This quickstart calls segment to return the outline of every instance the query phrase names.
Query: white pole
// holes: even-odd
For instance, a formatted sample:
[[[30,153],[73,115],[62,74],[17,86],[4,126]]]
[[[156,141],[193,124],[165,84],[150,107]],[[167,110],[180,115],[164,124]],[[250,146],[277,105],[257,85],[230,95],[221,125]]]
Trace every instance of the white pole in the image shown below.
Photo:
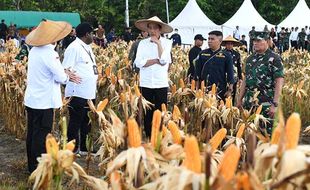
[[[169,20],[169,9],[168,0],[166,0],[166,6],[167,20],[168,25],[170,21]]]
[[[126,27],[129,27],[129,11],[128,0],[126,0],[126,4],[125,15],[125,19]]]

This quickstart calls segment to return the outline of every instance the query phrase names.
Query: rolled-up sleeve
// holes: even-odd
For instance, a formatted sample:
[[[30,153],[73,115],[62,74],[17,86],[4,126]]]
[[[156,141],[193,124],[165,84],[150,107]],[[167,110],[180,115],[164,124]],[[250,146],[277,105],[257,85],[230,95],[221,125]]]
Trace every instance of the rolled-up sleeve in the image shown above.
[[[137,51],[136,58],[134,62],[134,63],[136,66],[137,67],[141,69],[146,63],[148,59],[146,57],[144,53],[145,49],[146,51],[146,46],[143,40],[141,40],[138,46]]]

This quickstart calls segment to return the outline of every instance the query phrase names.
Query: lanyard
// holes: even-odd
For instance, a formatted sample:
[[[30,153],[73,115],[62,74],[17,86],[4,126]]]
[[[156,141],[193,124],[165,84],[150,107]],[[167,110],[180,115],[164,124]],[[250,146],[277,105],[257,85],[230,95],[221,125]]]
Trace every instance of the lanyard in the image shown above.
[[[94,63],[93,59],[89,50],[88,52],[85,47],[82,45],[81,45],[86,52],[89,56],[92,62],[93,63]]]

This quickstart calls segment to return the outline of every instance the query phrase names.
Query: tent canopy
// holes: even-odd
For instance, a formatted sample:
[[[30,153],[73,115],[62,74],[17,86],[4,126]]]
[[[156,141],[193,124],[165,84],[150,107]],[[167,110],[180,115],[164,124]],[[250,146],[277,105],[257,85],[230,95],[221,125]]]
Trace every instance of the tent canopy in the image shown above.
[[[189,0],[185,7],[184,8],[178,15],[174,20],[169,23],[173,28],[177,28],[178,32],[181,36],[182,40],[182,44],[192,44],[194,40],[194,36],[197,34],[201,34],[205,37],[206,37],[209,31],[216,29],[220,29],[220,27],[210,20],[203,12],[200,8],[196,1],[197,0]]]
[[[302,28],[309,25],[310,24],[308,18],[310,18],[310,10],[308,6],[305,1],[306,0],[299,0],[299,1],[293,10],[279,25],[281,27],[296,27]]]
[[[267,25],[270,31],[270,27],[273,27],[273,25],[267,22],[257,11],[250,0],[244,0],[244,1],[238,10],[228,21],[223,24],[224,27],[228,27],[234,29],[237,25],[242,31],[242,29],[251,30],[252,26],[255,26],[256,30],[263,30],[264,26]]]
[[[36,26],[40,23],[42,19],[47,19],[57,21],[65,21],[69,22],[72,26],[77,26],[80,22],[80,15],[77,13],[57,12],[47,12],[27,11],[0,11],[0,20],[4,19],[7,25],[9,25],[12,21],[12,23],[17,25],[18,28],[26,28]]]

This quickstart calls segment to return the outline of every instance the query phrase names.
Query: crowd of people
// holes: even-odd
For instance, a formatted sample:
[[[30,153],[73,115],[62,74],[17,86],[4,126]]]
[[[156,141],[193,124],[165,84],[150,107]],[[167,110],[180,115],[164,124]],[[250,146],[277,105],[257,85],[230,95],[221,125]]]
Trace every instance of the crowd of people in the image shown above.
[[[91,128],[87,114],[89,110],[88,101],[95,102],[98,73],[95,56],[90,45],[94,42],[105,49],[107,44],[119,39],[115,34],[114,28],[106,36],[102,24],[95,29],[88,23],[81,23],[75,29],[65,22],[44,20],[26,36],[25,42],[29,47],[27,81],[27,86],[24,100],[27,113],[27,152],[29,173],[36,168],[37,162],[36,158],[45,151],[44,143],[46,135],[51,131],[54,114],[54,109],[61,107],[62,103],[60,85],[65,84],[65,97],[70,100],[69,105],[69,115],[68,140],[75,139],[77,143],[74,152],[79,153],[87,152],[86,137]],[[237,107],[254,111],[259,105],[263,105],[263,115],[271,121],[261,129],[267,134],[271,134],[273,118],[277,108],[284,80],[283,67],[280,56],[273,49],[272,43],[281,51],[285,50],[284,36],[289,36],[290,45],[294,48],[306,49],[310,44],[306,39],[308,28],[298,33],[296,28],[290,33],[283,28],[279,32],[275,29],[260,31],[255,31],[254,26],[249,33],[250,38],[249,49],[251,53],[245,63],[241,63],[240,54],[233,48],[237,46],[248,46],[244,35],[240,35],[238,26],[231,36],[224,37],[222,32],[215,30],[208,33],[208,39],[204,38],[202,34],[197,34],[194,38],[194,45],[189,52],[188,82],[195,79],[198,89],[203,81],[209,90],[214,83],[217,87],[218,99],[224,101],[230,96]],[[134,71],[140,73],[139,86],[143,97],[154,105],[151,110],[147,110],[144,116],[144,129],[146,137],[150,138],[153,112],[157,109],[161,109],[161,104],[168,104],[169,78],[169,68],[173,61],[171,55],[171,50],[173,46],[181,45],[181,37],[176,29],[170,39],[164,35],[170,33],[174,30],[170,25],[161,21],[157,16],[151,18],[139,20],[135,23],[136,28],[142,31],[131,47],[129,57],[133,64]],[[134,40],[131,28],[126,28],[122,38],[125,42],[129,42]],[[63,61],[56,50],[57,44],[61,44],[64,55]],[[206,39],[208,43],[208,48],[200,49]],[[242,73],[242,65],[245,65],[245,73]]]
[[[306,26],[300,30],[299,27],[295,27],[287,28],[284,27],[278,28],[278,26],[273,27],[269,30],[267,26],[266,25],[263,31],[271,33],[270,34],[271,42],[273,43],[271,47],[274,51],[275,47],[279,53],[281,53],[289,49],[290,47],[294,49],[298,49],[310,51],[310,27]],[[233,37],[241,42],[242,42],[243,45],[247,46],[245,39],[246,35],[240,35],[240,33],[239,26],[236,26],[236,28],[233,33]],[[249,38],[249,47],[248,47],[250,52],[253,52],[253,42],[255,35],[254,35],[256,31],[254,25],[251,30],[250,30],[248,34]]]

